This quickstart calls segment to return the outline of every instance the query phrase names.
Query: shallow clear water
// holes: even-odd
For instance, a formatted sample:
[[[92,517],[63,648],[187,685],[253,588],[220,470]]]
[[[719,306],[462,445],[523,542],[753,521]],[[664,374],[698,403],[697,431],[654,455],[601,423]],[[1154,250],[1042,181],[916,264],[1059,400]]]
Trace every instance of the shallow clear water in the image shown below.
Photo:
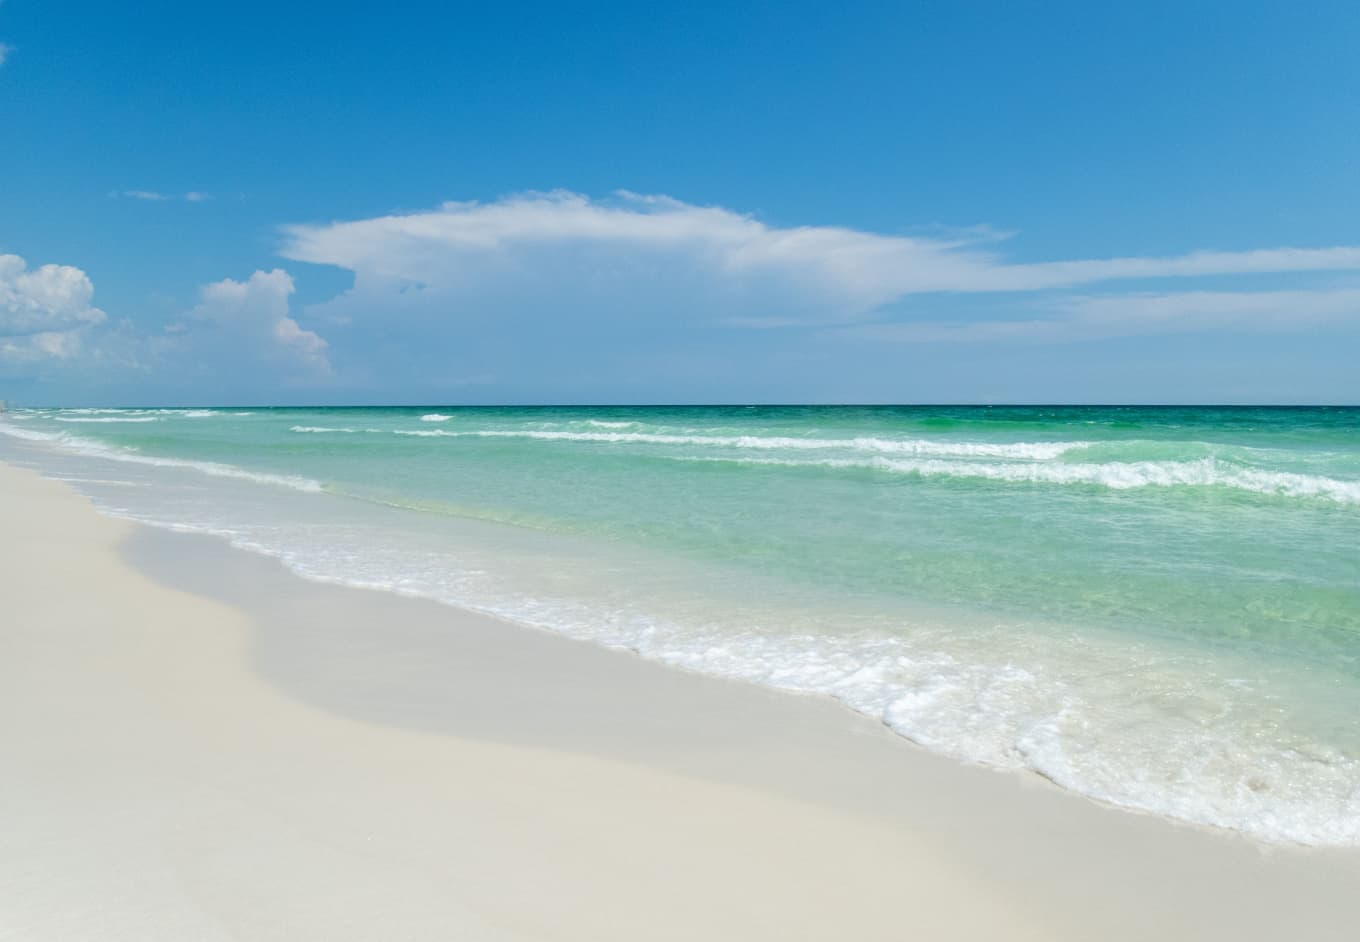
[[[943,407],[16,410],[0,422],[0,457],[67,479],[109,512],[149,522],[209,531],[282,558],[304,575],[419,594],[623,647],[694,669],[834,696],[934,750],[995,765],[1032,768],[1066,787],[1115,803],[1250,832],[1265,839],[1360,845],[1360,410],[1339,408]]]

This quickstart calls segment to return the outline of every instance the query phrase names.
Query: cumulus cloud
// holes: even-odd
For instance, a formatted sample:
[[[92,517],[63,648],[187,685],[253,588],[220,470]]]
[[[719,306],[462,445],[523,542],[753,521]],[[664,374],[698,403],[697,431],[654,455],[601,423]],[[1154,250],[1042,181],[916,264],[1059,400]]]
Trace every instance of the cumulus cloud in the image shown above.
[[[503,298],[525,301],[558,293],[600,306],[618,305],[642,315],[653,309],[684,309],[693,319],[753,326],[857,318],[904,297],[928,293],[1038,292],[1120,280],[1360,269],[1360,246],[1313,249],[1279,248],[1239,252],[1205,251],[1176,256],[1069,260],[1028,264],[1010,263],[986,247],[999,239],[989,231],[930,237],[887,235],[831,226],[775,227],[725,208],[696,206],[665,197],[623,193],[603,202],[568,192],[522,194],[491,203],[447,203],[435,210],[320,225],[286,226],[282,255],[296,260],[337,266],[354,271],[356,296],[406,295],[397,302],[408,306],[415,296],[437,297],[446,313],[460,300],[470,307]],[[355,313],[342,304],[333,312],[344,318]]]
[[[75,332],[42,332],[21,337],[0,337],[0,366],[10,367],[17,365],[49,364],[53,361],[69,360],[81,351],[81,338]]]
[[[15,362],[70,358],[80,350],[82,334],[88,329],[106,321],[105,313],[92,305],[93,285],[84,272],[72,266],[48,264],[29,270],[24,259],[16,255],[0,255],[0,359]]]
[[[302,328],[290,315],[290,298],[294,291],[293,279],[285,270],[275,269],[271,271],[256,271],[245,281],[226,279],[206,285],[200,291],[199,302],[169,332],[162,346],[176,353],[195,356],[201,362],[210,361],[228,369],[256,361],[265,361],[286,370],[292,378],[301,380],[331,374],[331,366],[327,354],[328,342],[316,333]]]
[[[1292,248],[1020,263],[1005,256],[1007,235],[982,227],[891,235],[830,226],[776,226],[732,210],[625,192],[604,200],[560,192],[518,195],[489,203],[447,203],[434,210],[285,228],[284,257],[349,270],[354,283],[331,300],[297,311],[292,276],[280,268],[207,284],[169,328],[100,327],[105,314],[91,306],[92,286],[80,270],[51,264],[30,272],[17,256],[0,256],[0,362],[48,364],[25,372],[88,373],[102,383],[111,363],[135,366],[156,397],[197,390],[197,398],[243,401],[308,386],[384,398],[458,398],[473,383],[488,387],[487,398],[595,401],[656,398],[658,389],[691,399],[813,396],[902,397],[904,352],[893,343],[1039,344],[1194,331],[1256,334],[1304,328],[1360,328],[1360,288],[1335,279],[1322,286],[1316,273],[1360,270],[1360,247]],[[912,381],[947,378],[948,354],[915,357]],[[129,191],[128,199],[200,201],[208,196]]]
[[[11,376],[96,384],[141,383],[171,396],[193,389],[228,391],[235,396],[249,395],[252,390],[302,385],[329,380],[333,373],[326,339],[295,321],[289,307],[295,284],[284,270],[256,271],[242,282],[229,278],[202,286],[195,304],[164,329],[141,328],[127,320],[111,325],[104,311],[92,306],[93,286],[84,272],[70,266],[46,265],[30,270],[19,256],[0,254],[0,373]]]

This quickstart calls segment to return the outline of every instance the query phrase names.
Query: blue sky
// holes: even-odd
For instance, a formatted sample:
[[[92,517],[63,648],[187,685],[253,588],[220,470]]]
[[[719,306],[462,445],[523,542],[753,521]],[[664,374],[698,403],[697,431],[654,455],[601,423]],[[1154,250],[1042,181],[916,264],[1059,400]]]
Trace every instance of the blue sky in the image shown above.
[[[736,4],[111,3],[2,0],[0,17],[0,398],[47,403],[878,401],[1360,401],[1360,68],[1360,6],[1353,3],[758,3]]]

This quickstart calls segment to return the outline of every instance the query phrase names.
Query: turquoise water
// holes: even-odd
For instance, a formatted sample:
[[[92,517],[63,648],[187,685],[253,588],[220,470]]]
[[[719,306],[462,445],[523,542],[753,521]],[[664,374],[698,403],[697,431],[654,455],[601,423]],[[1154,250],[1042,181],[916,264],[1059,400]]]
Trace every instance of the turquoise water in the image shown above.
[[[1064,786],[1107,801],[1284,841],[1360,845],[1360,410],[1340,408],[940,407],[359,408],[355,409],[17,410],[0,423],[0,456],[70,481],[110,514],[213,533],[283,559],[304,575],[422,595],[617,646],[701,671],[836,697],[929,748],[985,764],[1033,769]]]

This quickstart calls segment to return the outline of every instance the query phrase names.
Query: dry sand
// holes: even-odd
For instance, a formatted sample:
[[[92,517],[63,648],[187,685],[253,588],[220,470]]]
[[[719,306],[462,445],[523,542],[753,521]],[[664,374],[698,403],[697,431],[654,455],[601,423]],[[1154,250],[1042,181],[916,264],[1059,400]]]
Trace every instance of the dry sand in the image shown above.
[[[1360,852],[1262,846],[1237,836],[1102,807],[1027,776],[969,767],[930,755],[831,702],[686,674],[623,654],[414,599],[305,582],[272,562],[204,537],[155,531],[100,516],[69,488],[0,464],[0,940],[458,940],[1349,939],[1360,924]]]

